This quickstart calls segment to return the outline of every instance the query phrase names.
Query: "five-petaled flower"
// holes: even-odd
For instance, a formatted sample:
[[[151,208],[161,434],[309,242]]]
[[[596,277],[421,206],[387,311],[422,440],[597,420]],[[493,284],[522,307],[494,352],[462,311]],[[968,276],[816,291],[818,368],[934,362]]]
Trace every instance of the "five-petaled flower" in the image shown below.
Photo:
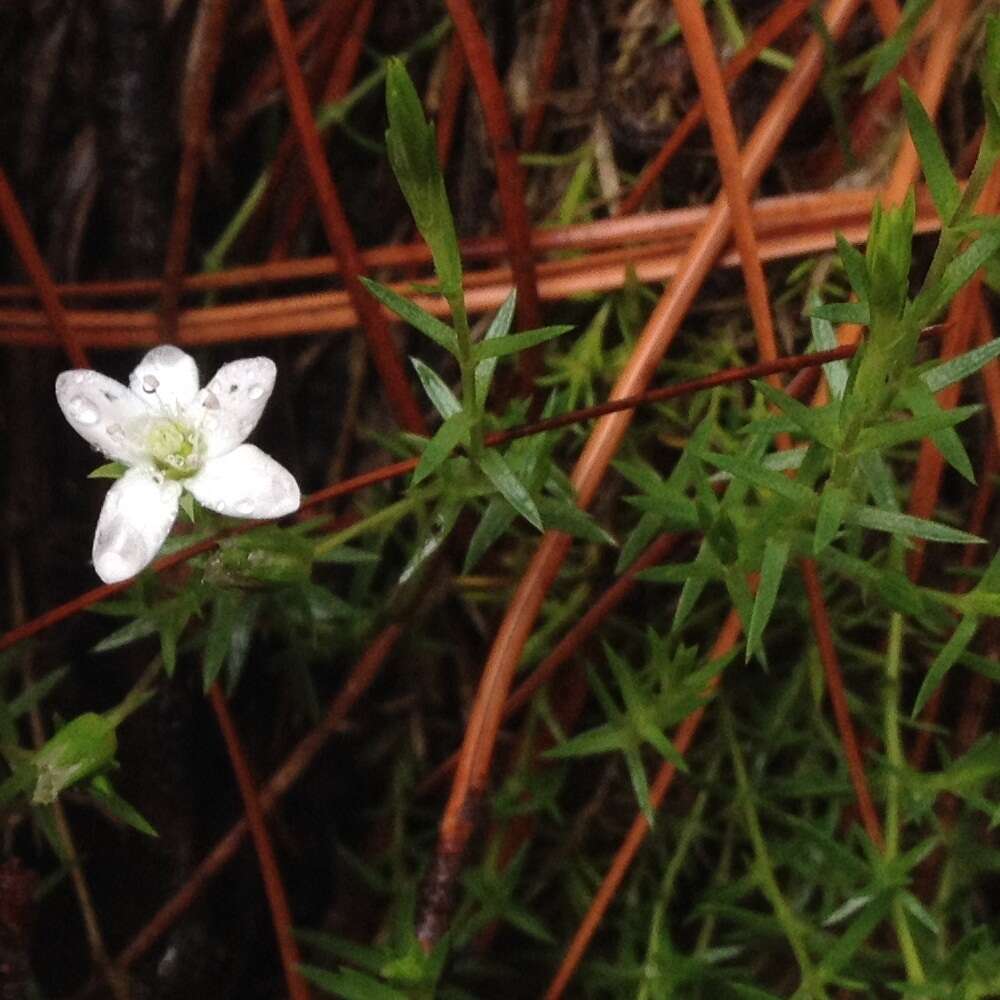
[[[56,398],[70,425],[102,454],[129,467],[106,495],[95,533],[92,557],[97,574],[106,584],[128,579],[142,570],[155,556],[173,525],[184,489],[204,506],[225,515],[260,519],[284,516],[300,507],[300,490],[292,474],[254,445],[242,443],[257,424],[274,385],[276,370],[273,361],[262,357],[239,360],[222,366],[208,385],[200,390],[195,360],[177,347],[166,345],[150,350],[131,374],[128,387],[93,370],[72,370],[61,373],[56,380]]]

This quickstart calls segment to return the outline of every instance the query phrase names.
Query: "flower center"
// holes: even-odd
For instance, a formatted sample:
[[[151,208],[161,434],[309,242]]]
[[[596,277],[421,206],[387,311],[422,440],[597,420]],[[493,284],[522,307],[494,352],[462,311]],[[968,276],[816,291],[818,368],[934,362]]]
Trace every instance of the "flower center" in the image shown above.
[[[168,479],[177,480],[188,478],[197,472],[201,466],[204,458],[201,438],[197,431],[173,419],[156,420],[149,429],[146,440],[146,450],[156,466]]]

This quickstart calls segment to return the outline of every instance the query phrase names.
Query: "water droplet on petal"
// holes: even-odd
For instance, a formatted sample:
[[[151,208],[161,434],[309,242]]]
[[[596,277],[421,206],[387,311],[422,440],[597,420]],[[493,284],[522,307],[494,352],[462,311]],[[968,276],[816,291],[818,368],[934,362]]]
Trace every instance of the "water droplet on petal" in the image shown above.
[[[77,384],[81,384],[85,382],[87,377],[84,372],[76,372],[74,375],[74,382]]]
[[[85,425],[91,425],[97,422],[99,418],[99,412],[96,406],[84,396],[80,395],[72,398],[69,402],[67,407],[71,417],[78,422]]]
[[[143,377],[142,382],[143,390],[148,393],[155,393],[159,386],[159,381],[155,376],[148,374]]]
[[[220,403],[218,397],[210,390],[205,390],[202,402],[203,407],[210,410],[218,410],[220,407]]]
[[[112,440],[119,441],[124,440],[124,428],[119,424],[112,424],[107,429],[107,434]]]
[[[252,513],[254,508],[254,504],[252,500],[248,499],[243,499],[237,503],[236,508],[239,513],[243,515],[248,515]]]
[[[248,391],[248,395],[251,400],[258,400],[263,396],[264,390],[262,386],[258,384],[253,384]]]

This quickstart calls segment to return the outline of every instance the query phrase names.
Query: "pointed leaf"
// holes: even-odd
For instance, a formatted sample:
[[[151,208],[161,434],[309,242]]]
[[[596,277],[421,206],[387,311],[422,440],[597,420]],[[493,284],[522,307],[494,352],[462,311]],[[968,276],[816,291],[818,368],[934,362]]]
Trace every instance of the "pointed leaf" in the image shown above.
[[[470,541],[463,566],[463,574],[469,573],[493,544],[505,533],[518,514],[502,496],[491,499]]]
[[[412,484],[416,485],[433,473],[452,453],[458,445],[468,434],[468,422],[463,411],[448,417],[427,444],[412,477]]]
[[[836,324],[843,323],[849,323],[863,325],[868,325],[870,321],[870,315],[868,306],[861,303],[826,303],[818,306],[810,312],[810,318],[816,318],[823,319]]]
[[[540,531],[544,528],[538,509],[526,488],[514,474],[498,451],[494,449],[486,449],[479,458],[479,467],[496,488],[521,515]]]
[[[379,283],[361,276],[360,281],[373,297],[389,308],[401,318],[454,356],[458,353],[456,336],[452,328],[423,309],[410,299]]]
[[[847,511],[846,520],[863,527],[909,538],[918,538],[938,542],[984,544],[986,540],[982,538],[937,522],[868,506],[858,506]]]
[[[948,641],[938,654],[928,670],[918,692],[912,712],[914,717],[920,712],[943,680],[948,671],[963,654],[971,642],[978,628],[979,622],[977,616],[967,615],[961,621]]]
[[[428,396],[438,413],[445,420],[461,411],[462,406],[452,391],[435,372],[419,359],[414,357],[411,361]]]
[[[851,496],[848,490],[834,486],[828,482],[824,488],[820,498],[813,543],[813,553],[818,556],[835,538],[843,521],[845,513],[851,501]]]
[[[836,235],[837,248],[852,290],[861,303],[867,303],[870,293],[870,283],[865,256],[839,232]]]
[[[790,542],[783,538],[770,538],[765,544],[761,565],[760,578],[747,633],[746,660],[748,661],[761,644],[764,631],[773,611],[790,550]]]
[[[920,378],[930,391],[934,393],[977,372],[992,360],[1000,356],[1000,337],[991,340],[986,343],[923,373]]]
[[[954,427],[982,409],[978,404],[946,410],[940,409],[925,416],[919,416],[906,420],[893,420],[867,427],[859,434],[857,451],[881,450],[913,441],[918,441],[939,431]]]
[[[754,380],[753,385],[766,399],[790,418],[811,438],[831,449],[836,449],[839,444],[837,407],[830,405],[819,408],[806,406],[792,397],[761,380]]]
[[[901,97],[911,137],[917,150],[923,171],[934,203],[942,223],[947,224],[951,219],[961,199],[961,193],[936,129],[916,94],[902,78],[900,84]]]
[[[572,325],[554,325],[520,333],[507,335],[505,337],[482,341],[473,346],[473,360],[477,362],[491,358],[498,358],[536,346],[561,335],[573,329]]]

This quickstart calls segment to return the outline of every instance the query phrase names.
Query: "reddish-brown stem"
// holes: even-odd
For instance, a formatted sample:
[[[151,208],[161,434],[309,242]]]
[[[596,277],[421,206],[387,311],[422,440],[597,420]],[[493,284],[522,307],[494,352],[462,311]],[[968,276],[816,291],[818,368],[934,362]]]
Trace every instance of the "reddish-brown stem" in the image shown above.
[[[272,844],[264,819],[264,813],[243,747],[228,708],[227,701],[218,683],[214,683],[209,690],[209,698],[221,731],[243,801],[247,823],[254,846],[270,910],[289,996],[293,1000],[310,1000],[310,992],[298,968],[300,958],[286,892]]]
[[[452,38],[449,43],[446,64],[436,119],[436,149],[439,162],[443,168],[449,162],[456,129],[457,119],[467,76],[467,67],[461,43],[458,38]]]
[[[352,304],[362,323],[374,363],[396,420],[407,430],[420,434],[426,434],[426,423],[404,372],[399,352],[392,340],[388,324],[382,311],[359,282],[363,264],[326,160],[321,140],[316,129],[304,80],[294,52],[294,44],[288,19],[282,0],[264,0],[272,36],[278,53],[288,100],[327,238],[339,260],[344,283]]]
[[[40,301],[48,323],[73,366],[79,368],[89,368],[89,362],[85,351],[78,341],[76,334],[69,324],[55,285],[37,246],[33,235],[5,172],[0,167],[0,217]]]
[[[339,727],[358,700],[370,687],[401,634],[401,626],[393,624],[384,629],[371,643],[348,675],[340,692],[331,704],[322,720],[293,750],[261,790],[259,798],[260,809],[265,814],[270,812],[288,790],[304,773]],[[115,968],[125,969],[141,957],[196,900],[215,876],[237,853],[249,830],[247,817],[235,823],[191,874],[183,888],[164,904],[115,960]]]
[[[841,670],[816,564],[813,559],[802,559],[800,566],[806,590],[815,635],[826,679],[826,683],[864,829],[874,845],[882,850],[884,843],[881,826],[873,801],[849,709]]]
[[[489,45],[469,0],[445,0],[465,55],[465,60],[478,93],[495,163],[495,174],[503,224],[518,298],[518,319],[522,330],[540,326],[541,314],[531,241],[531,226],[526,207],[524,178],[512,129],[504,92],[496,71]],[[524,377],[530,378],[531,371],[523,370]]]
[[[649,823],[641,812],[633,822],[570,944],[556,974],[544,995],[546,1000],[556,1000],[563,995],[594,935],[649,830]],[[735,646],[741,631],[740,619],[735,610],[730,610],[710,653],[710,660],[722,659]],[[654,811],[659,809],[676,775],[676,766],[666,760],[660,767],[650,789],[650,803]],[[704,717],[705,706],[701,706],[689,715],[681,724],[674,739],[674,746],[681,755],[686,754]],[[717,675],[712,681],[706,695],[712,695],[720,682]]]
[[[563,43],[563,35],[569,7],[569,0],[550,0],[544,24],[542,41],[540,47],[531,102],[523,123],[521,138],[521,149],[526,152],[534,148],[540,133],[552,84],[554,80]]]
[[[222,50],[229,0],[207,0],[199,9],[198,23],[192,39],[197,48],[195,61],[189,72],[190,86],[184,116],[184,142],[162,280],[160,303],[162,338],[169,343],[176,340],[181,285],[186,264],[197,185],[209,123],[214,85]]]
[[[361,0],[342,40],[341,35],[345,13],[341,14],[337,22],[328,32],[332,44],[341,42],[331,73],[321,96],[321,102],[325,104],[340,100],[345,96],[356,73],[364,48],[365,39],[374,11],[374,0]],[[293,241],[305,217],[309,202],[309,192],[306,186],[298,185],[293,188],[290,202],[283,214],[280,229],[268,256],[269,261],[284,260],[290,255]],[[290,152],[294,145],[294,129],[288,133],[276,158],[269,181],[269,189],[276,187],[279,182],[278,165],[282,165],[280,176],[284,176],[290,164]]]
[[[705,108],[703,101],[698,99],[690,108],[654,158],[642,171],[632,188],[620,204],[618,215],[630,215],[638,210],[647,194],[687,139],[704,119]],[[754,62],[763,50],[771,44],[810,7],[811,0],[786,0],[753,33],[744,47],[727,62],[723,69],[724,82],[728,84],[739,78]]]

